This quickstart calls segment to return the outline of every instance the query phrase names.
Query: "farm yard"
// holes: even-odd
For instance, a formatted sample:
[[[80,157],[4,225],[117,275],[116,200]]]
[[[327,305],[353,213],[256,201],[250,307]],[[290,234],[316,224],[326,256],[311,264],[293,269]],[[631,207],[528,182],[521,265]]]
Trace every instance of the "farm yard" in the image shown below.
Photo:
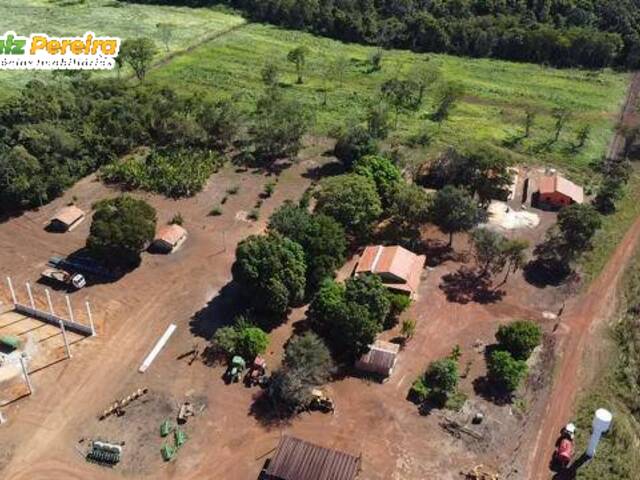
[[[246,21],[231,12],[100,1],[63,3],[28,0],[10,13],[19,34],[32,29],[33,16],[50,15],[51,34],[84,31],[153,39],[158,48],[142,73],[126,66],[116,74],[99,74],[97,79],[50,77],[64,101],[55,126],[50,113],[37,108],[49,93],[27,90],[12,100],[2,118],[20,119],[2,139],[3,156],[27,168],[2,169],[5,190],[0,228],[0,272],[18,285],[18,300],[26,303],[23,285],[30,281],[38,296],[48,287],[58,313],[66,293],[76,305],[92,302],[98,335],[71,341],[72,358],[62,359],[63,339],[56,327],[13,316],[11,292],[0,282],[0,336],[36,341],[44,363],[31,371],[33,394],[13,401],[0,389],[0,406],[9,421],[0,427],[0,477],[18,480],[30,478],[200,478],[267,479],[280,442],[289,435],[354,456],[361,469],[359,480],[454,479],[481,468],[507,479],[551,478],[547,466],[557,428],[570,414],[581,376],[583,347],[592,344],[595,329],[613,315],[617,285],[636,248],[640,229],[640,177],[629,160],[638,90],[631,88],[622,122],[620,116],[631,75],[611,71],[559,70],[541,66],[364,47]],[[109,276],[86,273],[86,288],[37,280],[53,257],[84,258],[86,254]],[[123,453],[112,470],[82,459],[94,440],[116,443]],[[66,206],[81,208],[87,218],[63,234],[46,226]],[[156,24],[170,21],[172,38],[165,49]],[[24,82],[33,75],[0,73],[0,82]],[[171,324],[178,327],[163,348],[152,348]],[[194,408],[192,417],[176,419],[186,401]],[[160,352],[144,374],[141,363]],[[366,357],[378,375],[363,372]]]

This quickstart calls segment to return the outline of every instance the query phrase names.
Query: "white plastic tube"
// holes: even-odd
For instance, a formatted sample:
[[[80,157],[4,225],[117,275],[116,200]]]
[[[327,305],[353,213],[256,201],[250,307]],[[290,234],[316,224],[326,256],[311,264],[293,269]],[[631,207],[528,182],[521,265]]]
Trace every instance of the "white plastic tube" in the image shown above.
[[[144,360],[142,364],[139,369],[139,373],[144,373],[155,359],[165,345],[173,334],[177,327],[175,324],[170,324],[162,336],[157,342],[151,351]]]

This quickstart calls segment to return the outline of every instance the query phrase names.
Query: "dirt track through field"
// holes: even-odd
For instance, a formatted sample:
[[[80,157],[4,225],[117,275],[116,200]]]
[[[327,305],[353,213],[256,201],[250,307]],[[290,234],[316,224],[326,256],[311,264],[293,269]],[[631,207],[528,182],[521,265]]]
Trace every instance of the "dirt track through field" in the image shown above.
[[[590,343],[598,340],[594,335],[600,323],[612,317],[615,313],[620,281],[627,265],[637,248],[640,237],[640,217],[633,224],[599,276],[593,281],[586,292],[570,301],[555,333],[560,354],[555,372],[553,389],[546,403],[546,410],[543,414],[535,445],[529,458],[530,479],[546,480],[552,477],[548,467],[557,437],[562,426],[571,418],[577,393],[579,392],[584,374],[581,370],[584,355]],[[625,123],[634,116],[640,88],[640,74],[636,73],[633,77],[628,97],[624,106],[622,122]],[[618,132],[612,142],[609,157],[616,157],[624,145],[624,137]]]

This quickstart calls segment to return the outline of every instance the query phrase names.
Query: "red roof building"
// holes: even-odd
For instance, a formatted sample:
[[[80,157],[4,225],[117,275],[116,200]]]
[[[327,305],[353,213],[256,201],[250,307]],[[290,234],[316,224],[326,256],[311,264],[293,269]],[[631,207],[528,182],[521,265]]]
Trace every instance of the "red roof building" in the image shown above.
[[[560,207],[576,203],[584,203],[584,195],[583,188],[575,184],[556,173],[555,174],[542,176],[539,181],[539,202],[554,207]]]
[[[365,273],[374,274],[379,276],[388,289],[414,296],[418,290],[421,274],[426,261],[426,256],[416,254],[400,246],[367,246],[359,260],[354,272],[356,276]]]
[[[275,455],[270,461],[264,473],[267,480],[354,480],[359,473],[361,458],[343,452],[318,446],[297,438],[285,435],[281,439]]]
[[[183,244],[187,237],[187,231],[179,225],[175,224],[171,224],[160,228],[157,233],[152,245],[155,250],[171,253],[179,248]]]

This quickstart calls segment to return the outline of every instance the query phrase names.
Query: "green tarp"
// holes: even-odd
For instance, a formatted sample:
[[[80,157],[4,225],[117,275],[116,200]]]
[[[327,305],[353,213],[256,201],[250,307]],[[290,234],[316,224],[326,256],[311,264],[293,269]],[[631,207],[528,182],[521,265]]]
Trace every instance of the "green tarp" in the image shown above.
[[[21,345],[21,341],[18,336],[5,335],[4,336],[0,336],[0,344],[2,344],[14,349],[18,349]]]

